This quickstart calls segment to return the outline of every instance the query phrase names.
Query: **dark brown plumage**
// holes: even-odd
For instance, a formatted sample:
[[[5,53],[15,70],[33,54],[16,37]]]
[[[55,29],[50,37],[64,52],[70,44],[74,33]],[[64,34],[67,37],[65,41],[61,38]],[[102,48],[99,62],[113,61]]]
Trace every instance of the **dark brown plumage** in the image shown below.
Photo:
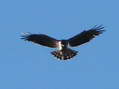
[[[59,59],[64,60],[65,60],[69,59],[75,56],[76,54],[77,56],[78,51],[73,50],[68,47],[76,47],[88,42],[97,36],[103,33],[104,32],[103,28],[105,27],[99,26],[94,26],[94,27],[88,30],[82,32],[73,37],[66,40],[58,40],[56,39],[43,34],[30,34],[24,35],[23,34],[22,39],[29,41],[31,41],[38,44],[49,47],[53,48],[57,48],[59,49],[50,53]]]
[[[88,42],[97,36],[103,33],[105,30],[101,30],[105,27],[100,26],[96,26],[86,31],[84,31],[77,35],[69,39],[68,39],[70,46],[75,47],[75,46],[79,46],[80,45]]]

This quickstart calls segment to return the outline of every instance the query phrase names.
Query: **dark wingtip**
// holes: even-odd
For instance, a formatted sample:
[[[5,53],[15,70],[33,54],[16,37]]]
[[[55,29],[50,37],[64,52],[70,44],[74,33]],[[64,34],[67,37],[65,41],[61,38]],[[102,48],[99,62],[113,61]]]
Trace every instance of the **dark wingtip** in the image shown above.
[[[26,41],[31,34],[32,33],[27,32],[25,33],[21,33],[21,38],[19,39],[22,39]]]
[[[98,29],[99,30],[104,29],[104,26],[102,25],[96,25],[91,29]]]
[[[96,30],[97,31],[101,34],[107,30],[103,29],[106,28],[102,25],[95,25],[92,29],[92,30]]]

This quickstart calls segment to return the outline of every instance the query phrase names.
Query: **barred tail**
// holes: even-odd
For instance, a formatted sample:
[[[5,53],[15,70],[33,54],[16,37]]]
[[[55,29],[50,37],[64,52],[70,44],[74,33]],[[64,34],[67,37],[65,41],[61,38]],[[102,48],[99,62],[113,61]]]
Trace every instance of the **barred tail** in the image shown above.
[[[51,52],[51,54],[55,56],[56,57],[61,60],[65,60],[70,59],[77,55],[78,51],[76,51],[68,48],[64,50],[59,50]]]

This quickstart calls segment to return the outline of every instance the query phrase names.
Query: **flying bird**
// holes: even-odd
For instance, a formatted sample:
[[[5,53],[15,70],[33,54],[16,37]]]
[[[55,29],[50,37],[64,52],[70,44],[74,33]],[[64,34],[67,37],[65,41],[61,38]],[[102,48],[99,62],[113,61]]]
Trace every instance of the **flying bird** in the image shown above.
[[[84,30],[84,31],[80,33],[75,36],[68,39],[60,40],[58,40],[54,38],[44,34],[33,34],[29,33],[29,34],[22,35],[22,39],[24,39],[24,40],[33,42],[43,46],[46,46],[51,48],[55,48],[59,49],[52,52],[50,53],[59,59],[61,60],[65,60],[70,59],[77,55],[78,51],[73,50],[69,47],[76,47],[88,42],[97,36],[103,33],[105,30],[103,29],[104,27],[100,25],[101,26],[95,26],[92,28],[88,30]]]

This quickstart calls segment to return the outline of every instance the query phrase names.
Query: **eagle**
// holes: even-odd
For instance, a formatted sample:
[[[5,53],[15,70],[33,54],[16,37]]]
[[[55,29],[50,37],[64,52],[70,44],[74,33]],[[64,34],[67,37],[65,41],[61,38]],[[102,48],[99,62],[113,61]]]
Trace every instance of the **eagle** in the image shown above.
[[[50,53],[59,59],[62,60],[67,60],[72,58],[77,55],[78,51],[76,51],[70,48],[72,47],[76,47],[88,42],[97,36],[101,34],[105,31],[103,26],[101,25],[99,26],[95,26],[92,28],[88,30],[85,30],[78,34],[68,39],[58,40],[54,38],[44,34],[32,34],[30,33],[22,35],[22,38],[20,39],[24,39],[26,41],[30,41],[38,44],[44,46],[52,48],[56,48],[58,49]]]

